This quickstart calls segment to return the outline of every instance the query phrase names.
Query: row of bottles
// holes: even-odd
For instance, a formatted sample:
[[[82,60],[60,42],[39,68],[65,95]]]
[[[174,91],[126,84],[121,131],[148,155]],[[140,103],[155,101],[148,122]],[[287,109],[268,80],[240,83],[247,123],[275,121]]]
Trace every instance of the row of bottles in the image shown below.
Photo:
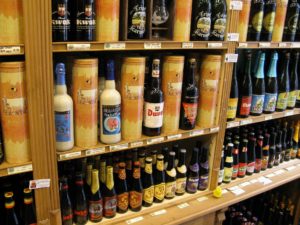
[[[186,192],[195,194],[198,190],[205,191],[208,187],[209,174],[208,149],[204,147],[198,142],[196,147],[192,148],[192,156],[190,162],[187,167],[186,160],[187,150],[174,145],[171,151],[167,147],[163,147],[160,154],[156,149],[146,153],[145,149],[128,151],[91,158],[87,158],[62,164],[60,172],[62,175],[60,180],[62,219],[64,225],[71,224],[84,224],[89,220],[93,222],[100,222],[103,217],[108,218],[113,218],[117,213],[125,213],[129,209],[132,211],[140,211],[144,207],[148,207],[155,203],[160,203],[167,199],[173,199],[175,196],[182,195]]]
[[[145,77],[146,61],[144,57],[127,57],[122,60],[120,80],[115,79],[116,69],[115,60],[108,60],[106,66],[106,80],[100,80],[100,87],[105,82],[104,89],[98,88],[98,59],[79,59],[74,61],[72,75],[72,99],[67,93],[65,64],[61,63],[56,64],[56,86],[54,100],[57,150],[70,150],[74,145],[82,147],[90,147],[97,144],[98,138],[97,123],[100,122],[100,141],[104,143],[116,143],[122,140],[139,140],[142,134],[149,136],[156,136],[162,134],[175,134],[179,129],[188,130],[193,129],[196,125],[200,127],[210,127],[214,125],[218,92],[218,86],[221,64],[221,55],[205,55],[201,60],[201,67],[197,63],[196,58],[190,57],[184,66],[184,56],[165,56],[162,64],[160,58],[153,58],[150,73]],[[100,110],[98,115],[98,106]]]
[[[229,121],[233,120],[237,117],[246,118],[250,115],[258,116],[264,113],[272,113],[276,111],[284,111],[287,109],[292,109],[295,107],[300,107],[299,85],[298,72],[299,68],[298,64],[299,58],[299,52],[294,52],[290,53],[285,51],[280,53],[281,61],[277,67],[278,55],[277,51],[270,54],[270,59],[265,64],[266,58],[266,54],[263,52],[257,52],[257,54],[247,51],[244,59],[245,65],[242,76],[237,76],[238,70],[236,65],[233,75],[229,102],[228,105],[227,120]],[[267,69],[267,74],[265,77],[265,72]],[[253,59],[258,59],[258,62]],[[251,65],[254,61],[254,66]]]
[[[246,175],[251,175],[254,173],[258,173],[263,170],[277,166],[282,162],[297,158],[300,158],[299,133],[299,129],[300,121],[294,121],[290,122],[284,121],[273,121],[269,123],[264,123],[253,126],[239,128],[235,128],[226,132],[224,143],[224,148],[222,152],[222,156],[219,177],[218,183],[229,183],[238,177],[242,178]]]

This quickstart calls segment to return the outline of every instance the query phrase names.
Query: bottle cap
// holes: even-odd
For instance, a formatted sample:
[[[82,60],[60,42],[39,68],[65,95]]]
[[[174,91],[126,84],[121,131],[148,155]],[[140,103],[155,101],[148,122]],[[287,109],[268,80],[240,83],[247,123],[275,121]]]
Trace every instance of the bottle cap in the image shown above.
[[[186,153],[186,149],[180,149],[180,153]]]
[[[145,161],[147,162],[145,163],[152,163],[152,158],[150,157],[146,157]]]
[[[164,158],[165,157],[161,154],[158,154],[157,157],[158,160],[163,160]]]
[[[65,67],[64,63],[57,63],[56,66],[55,70],[56,76],[56,84],[59,85],[65,85]]]

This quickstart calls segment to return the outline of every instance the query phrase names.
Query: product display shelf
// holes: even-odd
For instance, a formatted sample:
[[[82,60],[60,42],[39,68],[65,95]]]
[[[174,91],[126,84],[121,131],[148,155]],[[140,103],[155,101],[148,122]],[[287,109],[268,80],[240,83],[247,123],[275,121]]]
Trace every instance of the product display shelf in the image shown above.
[[[1,43],[0,48],[0,56],[7,56],[20,55],[24,55],[24,46],[23,44],[9,45],[2,45]]]
[[[18,163],[12,164],[5,162],[3,162],[0,166],[0,177],[10,176],[11,175],[23,173],[32,171],[32,162],[22,163]]]
[[[219,126],[215,126],[210,128],[202,128],[196,127],[195,129],[187,131],[183,130],[179,130],[176,134],[165,135],[163,134],[159,136],[152,137],[144,136],[143,135],[141,139],[132,141],[122,141],[118,143],[109,145],[104,144],[100,143],[96,146],[89,148],[74,147],[72,150],[61,152],[57,152],[58,161],[63,161],[72,159],[85,157],[107,153],[126,150],[138,147],[144,147],[149,146],[154,144],[158,144],[181,140],[189,138],[196,137],[209,134],[214,134],[219,132]]]
[[[237,118],[233,121],[227,122],[227,129],[246,125],[253,124],[270,120],[284,118],[292,116],[300,115],[300,108],[298,108],[291,110],[287,110],[283,112],[275,112],[272,114],[263,114],[259,116],[250,116],[247,118],[242,118],[244,119],[238,118]]]
[[[292,48],[300,48],[300,42],[241,42],[237,43],[237,48],[240,49],[263,49],[268,48],[272,49],[285,48],[287,49]]]

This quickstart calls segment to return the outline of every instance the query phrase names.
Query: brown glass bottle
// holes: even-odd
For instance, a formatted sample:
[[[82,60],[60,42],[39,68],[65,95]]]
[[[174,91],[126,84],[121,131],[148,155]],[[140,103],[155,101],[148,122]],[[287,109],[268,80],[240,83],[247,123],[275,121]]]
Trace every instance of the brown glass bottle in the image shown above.
[[[100,191],[103,195],[104,192],[106,180],[106,159],[101,159],[100,162],[100,169],[99,173],[100,173],[99,177],[100,181]]]
[[[209,178],[209,161],[208,157],[209,151],[207,148],[203,147],[200,148],[199,159],[199,181],[198,190],[200,190],[202,191],[207,189],[208,188]],[[225,171],[225,165],[227,164],[224,164],[224,173]]]
[[[79,225],[83,225],[87,223],[88,219],[88,211],[86,193],[85,195],[84,186],[83,177],[81,172],[77,172],[75,178],[75,183],[76,187],[75,192],[75,197],[74,216],[74,222]]]
[[[129,194],[129,205],[131,210],[134,211],[140,211],[142,206],[143,196],[143,188],[141,178],[140,164],[139,161],[135,161],[133,165],[133,169],[132,182],[131,188]]]
[[[144,206],[148,207],[152,205],[154,200],[154,186],[153,175],[152,162],[152,158],[150,157],[146,157],[145,164],[145,168],[142,179],[143,180],[142,184],[143,188],[143,206]]]
[[[198,158],[199,149],[195,147],[193,150],[191,160],[188,168],[187,183],[186,191],[189,193],[196,193],[197,191],[199,180],[199,167]]]
[[[161,202],[164,200],[165,190],[165,178],[164,161],[164,157],[161,153],[157,155],[156,172],[154,176],[154,202],[160,203]]]
[[[35,212],[35,208],[33,203],[33,199],[32,192],[29,188],[25,188],[23,191],[24,197],[23,214],[22,212],[23,217],[23,221],[24,225],[30,225],[37,224],[36,216]]]
[[[114,185],[113,172],[113,167],[111,166],[107,166],[106,169],[106,180],[105,187],[103,195],[104,203],[104,208],[103,213],[104,217],[109,218],[111,218],[115,216],[116,215],[117,205],[117,197]]]
[[[288,3],[287,13],[286,15],[284,29],[283,34],[282,41],[286,41],[291,42],[295,41],[295,39],[297,28],[298,20],[300,9],[300,8],[299,4],[297,0],[289,0]]]
[[[90,194],[89,199],[89,220],[94,223],[100,222],[102,220],[103,216],[103,200],[100,191],[99,172],[97,169],[93,169],[92,172],[92,178]]]
[[[248,29],[247,41],[259,41],[260,39],[263,22],[264,12],[264,0],[254,0],[251,5],[249,22]]]
[[[6,216],[5,225],[17,225],[22,224],[19,221],[18,217],[15,211],[15,202],[13,198],[13,192],[7,192],[4,194],[5,200],[5,205],[6,213],[5,211]]]
[[[129,199],[129,195],[126,178],[126,171],[125,166],[126,166],[124,162],[120,162],[119,165],[118,176],[116,180],[116,184],[117,200],[117,209],[118,213],[124,213],[128,211]]]
[[[225,0],[213,0],[212,3],[211,8],[212,6],[211,27],[211,31],[210,40],[215,41],[223,41],[224,39],[227,21],[227,5]]]
[[[176,170],[174,166],[175,152],[171,151],[170,153],[169,151],[169,157],[168,155],[169,160],[168,162],[168,166],[166,170],[166,187],[165,198],[167,199],[171,199],[175,197],[176,187]]]
[[[60,195],[61,211],[62,221],[62,225],[72,225],[73,223],[73,211],[72,204],[70,199],[69,192],[68,180],[66,177],[62,177],[60,180]]]
[[[187,169],[185,161],[186,161],[186,149],[180,149],[179,154],[179,159],[178,164],[176,168],[176,192],[175,190],[176,195],[182,195],[184,194],[186,190],[187,176]]]

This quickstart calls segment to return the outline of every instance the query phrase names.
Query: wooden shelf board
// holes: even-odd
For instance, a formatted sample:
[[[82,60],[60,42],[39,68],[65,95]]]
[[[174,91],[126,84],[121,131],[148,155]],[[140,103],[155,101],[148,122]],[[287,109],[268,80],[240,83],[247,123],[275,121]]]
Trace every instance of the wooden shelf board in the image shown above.
[[[22,163],[11,164],[6,162],[3,162],[0,166],[0,177],[9,176],[14,174],[18,174],[32,171],[32,162]]]
[[[246,176],[245,178],[237,179],[231,183],[221,185],[223,192],[226,188],[227,193],[224,193],[222,197],[217,199],[213,197],[212,192],[208,191],[198,192],[195,194],[184,194],[183,196],[177,197],[171,200],[166,200],[162,203],[154,205],[148,208],[143,207],[143,209],[139,212],[133,212],[129,211],[124,214],[117,214],[117,216],[111,219],[103,219],[99,224],[103,224],[108,225],[112,224],[116,225],[118,224],[123,225],[127,224],[146,225],[154,225],[161,224],[168,225],[181,224],[222,209],[234,204],[272,189],[296,179],[300,178],[300,159],[296,159],[288,162],[285,162],[276,167],[251,176]],[[234,194],[227,189],[235,186],[238,186],[245,192],[239,195]],[[265,184],[259,181],[263,177],[272,181],[267,184]],[[251,185],[244,186],[242,185],[248,181]],[[98,224],[96,223],[87,222],[87,225]],[[267,178],[271,173],[274,176]],[[252,180],[257,180],[257,182],[251,183]]]
[[[254,49],[259,48],[263,49],[268,48],[272,49],[285,48],[300,48],[300,42],[241,42],[237,43],[237,48],[240,49]]]
[[[116,144],[108,145],[100,143],[96,146],[88,148],[75,147],[69,151],[59,152],[57,150],[57,155],[58,161],[62,161],[90,156],[119,151],[121,151],[138,147],[149,146],[151,145],[165,143],[173,141],[185,139],[200,136],[209,134],[213,134],[219,132],[219,126],[209,128],[202,128],[196,127],[195,129],[187,131],[183,130],[179,130],[177,133],[173,134],[166,135],[162,134],[163,135],[152,137],[144,136],[143,135],[141,139],[132,141],[122,141]]]
[[[3,45],[1,43],[0,48],[0,56],[7,56],[20,55],[24,55],[24,46],[23,44],[11,45],[13,44]]]
[[[247,118],[242,118],[244,119],[238,118],[233,121],[227,122],[227,129],[230,128],[242,126],[246,125],[253,124],[265,121],[282,118],[296,115],[300,115],[300,108],[296,108],[298,109],[288,110],[287,110],[283,112],[275,112],[272,114],[263,114],[259,116],[250,116]]]

